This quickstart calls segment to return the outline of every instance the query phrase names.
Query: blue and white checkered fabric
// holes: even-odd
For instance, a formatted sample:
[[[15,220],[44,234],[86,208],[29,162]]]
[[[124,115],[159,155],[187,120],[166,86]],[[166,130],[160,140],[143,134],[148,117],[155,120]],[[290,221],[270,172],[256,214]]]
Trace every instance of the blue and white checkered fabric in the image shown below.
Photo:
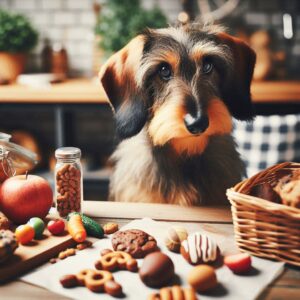
[[[300,162],[300,114],[296,114],[294,115],[287,115],[281,116],[277,115],[267,116],[257,116],[253,123],[234,121],[234,129],[233,134],[238,145],[238,148],[241,155],[246,164],[248,177],[249,177],[268,167],[283,161],[289,161]]]

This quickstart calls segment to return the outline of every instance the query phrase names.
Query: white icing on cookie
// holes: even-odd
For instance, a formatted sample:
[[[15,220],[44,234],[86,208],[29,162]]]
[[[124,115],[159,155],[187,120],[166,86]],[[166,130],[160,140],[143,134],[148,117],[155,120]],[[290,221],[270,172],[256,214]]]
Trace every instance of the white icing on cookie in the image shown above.
[[[191,262],[194,264],[198,263],[200,261],[206,262],[215,261],[217,257],[218,249],[218,247],[215,241],[207,236],[199,232],[195,232],[195,233],[190,234],[186,240],[182,242],[182,245],[185,250],[186,253],[188,253]]]

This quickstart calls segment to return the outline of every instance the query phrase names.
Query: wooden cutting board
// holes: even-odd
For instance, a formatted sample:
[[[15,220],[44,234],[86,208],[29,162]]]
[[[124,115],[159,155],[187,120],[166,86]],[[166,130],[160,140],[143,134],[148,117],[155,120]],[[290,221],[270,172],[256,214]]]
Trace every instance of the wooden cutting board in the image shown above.
[[[43,238],[39,240],[34,240],[27,245],[19,245],[14,254],[10,259],[3,264],[0,264],[0,283],[2,283],[19,276],[24,273],[38,266],[54,257],[58,256],[58,253],[70,247],[74,247],[77,243],[66,233],[62,236],[54,236],[50,234],[46,229],[44,232]]]

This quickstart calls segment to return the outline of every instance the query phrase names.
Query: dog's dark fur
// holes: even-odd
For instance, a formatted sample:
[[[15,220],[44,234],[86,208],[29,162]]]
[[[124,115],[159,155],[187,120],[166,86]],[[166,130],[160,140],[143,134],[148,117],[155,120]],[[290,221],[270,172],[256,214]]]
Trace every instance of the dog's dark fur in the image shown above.
[[[194,205],[220,203],[225,201],[225,190],[239,181],[244,173],[244,168],[231,136],[232,124],[231,116],[241,120],[251,120],[253,116],[251,104],[250,87],[255,61],[255,53],[241,41],[226,34],[213,27],[199,29],[196,24],[183,27],[154,30],[148,30],[134,39],[125,47],[110,58],[100,71],[100,79],[115,111],[117,133],[122,140],[112,157],[115,163],[115,168],[110,187],[110,198],[119,201],[133,201],[171,203],[186,205]],[[195,132],[190,130],[188,124],[193,121],[201,119],[203,130]]]

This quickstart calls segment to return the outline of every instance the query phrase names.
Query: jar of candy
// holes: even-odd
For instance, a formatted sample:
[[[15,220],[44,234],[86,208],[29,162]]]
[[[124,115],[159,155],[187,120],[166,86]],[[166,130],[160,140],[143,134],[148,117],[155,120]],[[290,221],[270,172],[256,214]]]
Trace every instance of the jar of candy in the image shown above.
[[[55,168],[55,192],[56,206],[58,213],[61,217],[65,217],[71,212],[81,212],[81,205],[83,198],[83,190],[82,169],[80,160],[81,156],[81,150],[77,148],[73,147],[63,147],[59,148],[55,151],[55,155],[57,162]]]

